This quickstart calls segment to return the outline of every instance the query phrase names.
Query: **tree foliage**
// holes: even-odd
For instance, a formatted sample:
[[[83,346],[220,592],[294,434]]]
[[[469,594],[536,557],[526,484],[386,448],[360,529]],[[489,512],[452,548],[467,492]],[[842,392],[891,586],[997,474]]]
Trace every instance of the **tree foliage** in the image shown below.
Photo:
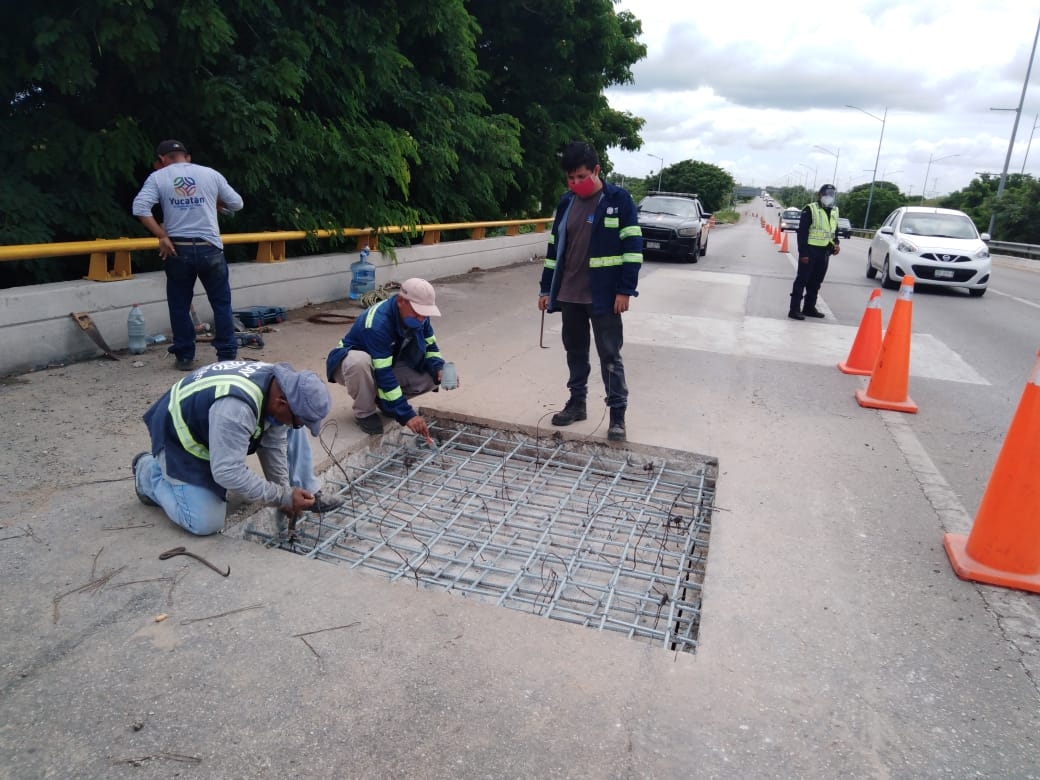
[[[863,228],[874,229],[880,226],[890,213],[895,209],[906,204],[907,198],[901,192],[896,184],[886,181],[875,181],[872,194],[870,183],[855,186],[849,192],[840,194],[838,198],[839,215],[849,219],[854,228]],[[869,219],[869,223],[865,226],[864,219]],[[869,203],[869,217],[866,212]],[[810,199],[815,200],[815,194]]]
[[[502,206],[511,214],[544,213],[554,206],[564,188],[564,177],[558,163],[560,150],[569,140],[585,140],[600,152],[603,169],[611,170],[603,150],[613,146],[636,150],[643,144],[638,134],[645,121],[610,108],[603,93],[608,86],[632,82],[631,66],[646,55],[646,46],[636,41],[642,25],[629,11],[615,12],[611,0],[526,0],[520,4],[498,0],[469,0],[468,7],[482,29],[476,46],[480,68],[490,75],[486,96],[493,110],[518,118],[521,128],[522,162],[515,172],[516,182]]]
[[[730,205],[736,182],[726,170],[712,164],[693,160],[685,160],[666,167],[661,171],[659,177],[646,177],[650,189],[658,189],[658,179],[660,179],[660,189],[664,191],[696,193],[709,213]]]
[[[38,0],[23,12],[7,16],[0,34],[0,93],[7,96],[8,110],[0,120],[0,243],[29,243],[144,234],[130,214],[131,199],[151,169],[156,142],[167,137],[184,141],[196,162],[218,168],[244,197],[246,208],[234,217],[233,230],[309,229],[494,218],[550,208],[563,186],[556,155],[561,142],[582,136],[598,147],[638,147],[641,120],[610,110],[602,93],[606,86],[631,80],[630,66],[645,54],[638,21],[627,12],[615,13],[610,0],[544,0],[500,5],[480,0],[375,0],[365,3],[315,3],[308,0],[257,0],[251,3],[144,0]]]

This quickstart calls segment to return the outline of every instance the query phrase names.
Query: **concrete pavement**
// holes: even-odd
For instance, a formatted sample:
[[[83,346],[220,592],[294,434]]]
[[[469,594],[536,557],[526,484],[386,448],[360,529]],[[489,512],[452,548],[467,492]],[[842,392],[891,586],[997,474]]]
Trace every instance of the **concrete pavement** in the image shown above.
[[[12,480],[0,506],[0,627],[0,777],[376,777],[475,778],[1040,777],[1040,649],[1021,640],[1040,624],[1038,598],[959,581],[944,558],[942,535],[957,512],[941,511],[925,479],[928,464],[909,461],[901,416],[859,409],[850,398],[863,379],[842,375],[827,361],[786,359],[784,349],[802,324],[748,310],[763,284],[783,303],[790,276],[755,220],[715,231],[709,256],[695,267],[648,262],[626,327],[630,441],[718,457],[719,473],[697,654],[680,656],[630,640],[299,558],[226,535],[194,539],[136,500],[129,477],[129,458],[148,444],[139,413],[178,376],[156,350],[143,356],[141,367],[97,361],[21,376],[0,386],[12,442],[0,463]],[[425,408],[544,428],[566,396],[566,369],[555,317],[546,318],[546,350],[538,345],[537,263],[455,277],[438,283],[438,341],[460,370],[461,389],[420,399]],[[307,322],[313,308],[294,311],[257,357],[318,369],[342,328]],[[368,444],[350,421],[349,398],[333,386],[334,408],[322,443],[337,456]],[[712,319],[744,347],[764,337],[774,349],[708,350],[698,339]],[[182,557],[159,562],[157,553],[182,544],[233,571],[226,579]],[[594,383],[588,421],[572,427],[575,434],[606,440]],[[727,262],[739,254],[756,278],[752,292]]]

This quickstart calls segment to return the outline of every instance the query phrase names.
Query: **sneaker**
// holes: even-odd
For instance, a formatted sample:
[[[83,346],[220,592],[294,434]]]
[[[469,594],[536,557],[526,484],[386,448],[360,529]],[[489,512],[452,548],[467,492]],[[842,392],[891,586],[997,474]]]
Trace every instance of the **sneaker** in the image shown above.
[[[345,498],[337,495],[325,495],[323,491],[319,491],[314,494],[314,503],[309,507],[309,511],[317,513],[325,513],[333,511],[343,506],[345,502]]]
[[[369,435],[380,435],[384,432],[383,423],[379,414],[373,414],[365,417],[355,418],[358,427],[365,433]]]
[[[802,314],[808,317],[819,318],[824,318],[826,315],[814,308],[810,309],[803,309]]]
[[[795,310],[790,310],[787,316],[792,319],[797,320],[804,320],[805,316],[800,312]]]
[[[608,440],[613,441],[626,441],[625,416],[625,408],[610,408],[610,424],[608,430]]]
[[[192,371],[194,364],[194,358],[182,358],[178,357],[176,360],[175,365],[176,370],[183,371]]]
[[[140,459],[150,453],[142,452],[133,457],[131,466],[135,484],[135,491],[137,496],[141,503],[147,506],[158,506],[157,502],[141,492],[137,486],[136,471],[137,465]]]
[[[566,426],[578,421],[587,420],[586,404],[584,400],[572,399],[568,401],[563,410],[553,415],[551,419],[552,425],[560,427]]]

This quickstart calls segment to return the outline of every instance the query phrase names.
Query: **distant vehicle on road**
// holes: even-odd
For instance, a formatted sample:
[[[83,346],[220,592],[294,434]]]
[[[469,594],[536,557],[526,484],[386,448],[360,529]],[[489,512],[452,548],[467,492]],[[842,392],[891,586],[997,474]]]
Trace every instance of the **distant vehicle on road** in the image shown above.
[[[850,220],[839,216],[837,227],[837,234],[839,237],[850,238],[852,237],[852,226]]]
[[[787,208],[781,212],[779,221],[781,231],[789,231],[787,230],[797,231],[799,225],[801,214],[801,210],[797,208]]]
[[[708,245],[709,221],[712,215],[706,211],[696,194],[688,193],[651,191],[640,203],[638,221],[642,231],[645,256],[675,257],[694,264],[706,253]]]
[[[909,273],[919,283],[966,288],[971,296],[980,297],[985,294],[991,274],[991,258],[987,243],[991,237],[986,233],[980,234],[971,219],[961,211],[926,207],[900,207],[891,213],[873,236],[867,257],[866,277],[872,279],[880,275],[881,285],[887,289],[899,289],[901,277]]]

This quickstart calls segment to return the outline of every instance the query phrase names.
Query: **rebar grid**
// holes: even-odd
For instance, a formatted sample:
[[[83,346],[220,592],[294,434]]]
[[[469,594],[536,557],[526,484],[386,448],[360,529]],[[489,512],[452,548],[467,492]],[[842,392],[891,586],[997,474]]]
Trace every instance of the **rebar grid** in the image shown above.
[[[717,469],[714,461],[683,463],[594,444],[525,435],[453,422],[435,423],[431,428],[437,444],[430,447],[411,437],[359,454],[339,492],[348,499],[343,508],[320,517],[307,513],[297,526],[291,549],[308,557],[378,571],[393,580],[410,579],[424,586],[475,596],[499,605],[580,625],[642,638],[669,649],[695,651]]]

